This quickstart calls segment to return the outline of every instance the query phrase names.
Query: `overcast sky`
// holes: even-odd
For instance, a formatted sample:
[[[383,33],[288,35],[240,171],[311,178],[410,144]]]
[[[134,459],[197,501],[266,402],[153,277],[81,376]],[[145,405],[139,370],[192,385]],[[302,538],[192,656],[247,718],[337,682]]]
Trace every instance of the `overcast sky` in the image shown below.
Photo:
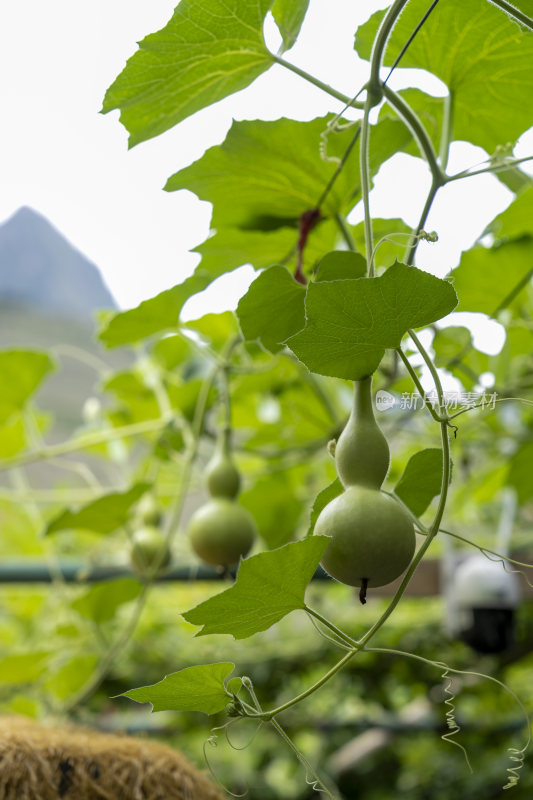
[[[0,89],[2,113],[0,160],[0,223],[25,204],[43,214],[78,248],[97,265],[120,306],[129,307],[177,283],[192,271],[199,257],[188,252],[209,234],[210,207],[187,192],[166,193],[161,190],[168,176],[199,157],[207,147],[222,141],[233,117],[274,119],[281,116],[309,119],[341,108],[333,99],[277,66],[248,89],[194,115],[175,129],[127,151],[127,135],[116,113],[98,114],[105,91],[143,36],[162,27],[171,15],[175,0],[96,0],[82,4],[66,0],[18,0],[0,5]],[[387,4],[382,0],[312,0],[300,43],[286,57],[350,95],[366,80],[366,66],[353,53],[353,32],[371,11]],[[421,246],[419,263],[442,276],[456,264],[461,250],[471,245],[489,219],[508,205],[512,195],[493,178],[485,176],[451,184],[442,192],[426,227],[439,230],[440,243]],[[378,175],[371,202],[374,215],[403,217],[410,224],[416,223],[429,177],[424,164],[401,154]],[[188,317],[233,305],[253,273],[245,267],[224,278],[200,301],[191,301]],[[460,169],[484,159],[481,149],[455,144],[449,168]],[[418,85],[435,94],[443,94],[443,85],[418,73]],[[533,151],[533,136],[521,144],[520,155]],[[410,169],[409,196],[405,195],[404,169]],[[392,87],[406,85],[399,69]],[[266,32],[276,47],[270,25]]]

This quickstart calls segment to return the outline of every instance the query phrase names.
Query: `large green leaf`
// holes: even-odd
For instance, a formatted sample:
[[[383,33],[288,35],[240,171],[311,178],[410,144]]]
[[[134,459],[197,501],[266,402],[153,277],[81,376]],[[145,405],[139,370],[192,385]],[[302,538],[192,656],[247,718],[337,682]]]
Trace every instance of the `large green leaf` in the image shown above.
[[[427,325],[451,312],[457,303],[457,297],[451,284],[416,268],[397,263],[379,277],[348,280],[318,282],[308,285],[306,301],[306,328],[289,339],[287,344],[310,371],[329,376],[358,380],[377,370],[386,348],[397,348],[407,330]]]
[[[277,228],[273,231],[255,230],[248,230],[235,227],[223,227],[192,251],[202,254],[200,269],[208,271],[214,278],[241,265],[250,264],[256,269],[262,269],[277,264],[291,265],[295,266],[297,258],[297,248],[298,232],[295,220],[293,226]],[[303,261],[306,272],[310,272],[317,261],[334,246],[339,234],[336,223],[331,220],[323,220],[312,229],[306,243]]]
[[[236,639],[243,639],[268,628],[292,611],[305,608],[304,597],[306,588],[328,544],[328,538],[317,536],[286,545],[278,549],[258,554],[242,561],[239,568],[236,581],[232,587],[200,604],[182,615],[189,623],[204,627],[195,635],[220,634],[231,634]]]
[[[434,497],[440,494],[442,477],[442,450],[434,448],[429,448],[418,452],[410,458],[400,479],[395,487],[394,492],[410,509],[417,516],[421,516],[427,508]]]
[[[51,534],[60,531],[71,529],[82,529],[97,533],[110,533],[125,524],[129,517],[131,508],[150,487],[148,483],[138,483],[126,492],[115,492],[105,495],[75,511],[67,510],[63,512],[49,523],[46,529],[46,534]]]
[[[109,621],[113,619],[120,605],[133,601],[142,592],[142,585],[139,581],[132,578],[121,578],[113,580],[106,581],[93,585],[79,597],[74,600],[71,605],[79,614],[98,623]]]
[[[499,240],[517,238],[526,235],[533,236],[533,186],[527,188],[517,196],[515,200],[510,204],[508,208],[494,219],[487,229]]]
[[[274,62],[265,45],[262,32],[264,19],[272,0],[185,0],[181,0],[168,24],[161,30],[144,38],[139,44],[139,50],[129,59],[125,68],[107,91],[102,110],[106,112],[115,109],[121,109],[121,121],[130,133],[130,146],[160,134],[195,112],[247,86]]]
[[[190,297],[206,288],[214,277],[203,270],[196,270],[194,274],[186,279],[182,283],[160,293],[154,297],[142,302],[135,308],[105,318],[104,325],[99,334],[100,340],[109,348],[132,343],[164,331],[177,329],[180,311],[186,301]]]
[[[533,267],[533,239],[525,238],[518,240],[511,240],[490,248],[479,245],[463,253],[459,265],[449,274],[459,297],[458,311],[466,311],[483,312],[492,317],[503,306],[516,309],[524,303],[524,291]],[[513,291],[521,286],[523,287],[515,295]]]
[[[328,252],[318,265],[316,273],[316,281],[328,280],[329,281],[364,277],[366,274],[367,266],[365,257],[360,253],[349,251],[339,251]]]
[[[235,227],[247,230],[272,230],[284,227],[296,227],[302,213],[316,206],[325,188],[336,169],[336,164],[319,158],[322,138],[332,117],[328,116],[304,122],[284,118],[274,121],[244,121],[234,122],[224,142],[210,149],[197,161],[170,177],[165,188],[170,191],[188,189],[214,205],[212,224],[218,232],[223,227]],[[322,215],[327,218],[355,205],[360,195],[359,183],[358,154],[356,149],[348,169],[343,170],[321,207]],[[404,126],[386,118],[372,129],[370,168],[373,175],[383,162],[404,146],[409,137]],[[348,128],[339,133],[330,133],[328,140],[328,156],[342,157],[357,128]]]
[[[273,352],[279,351],[284,341],[304,327],[305,321],[304,301],[305,297],[305,287],[294,279],[285,267],[274,266],[261,273],[238,303],[237,314],[244,337],[248,340],[258,339],[264,347]]]
[[[130,690],[121,695],[141,703],[152,703],[152,711],[174,710],[179,711],[198,711],[208,714],[214,714],[224,709],[231,699],[231,693],[225,688],[225,684],[235,665],[229,662],[218,663],[189,667],[165,676],[162,680],[155,684]]]
[[[401,66],[423,68],[433,73],[447,85],[453,98],[453,138],[470,141],[483,147],[489,152],[493,152],[497,146],[517,139],[531,124],[531,108],[527,99],[533,96],[533,36],[523,31],[502,12],[489,3],[478,0],[461,0],[461,2],[440,2],[410,45],[401,62]],[[428,8],[427,0],[410,0],[395,26],[385,54],[385,64],[390,67]],[[360,57],[369,58],[376,31],[384,13],[380,10],[356,31],[355,47]]]
[[[42,381],[55,367],[53,360],[47,353],[38,351],[21,349],[14,349],[0,351],[0,379],[1,383],[0,400],[0,424],[5,423],[13,413],[22,410],[32,395],[39,387]]]
[[[283,42],[279,52],[284,52],[291,48],[295,42],[304,19],[309,4],[309,0],[275,0],[272,9],[272,14],[281,33]]]

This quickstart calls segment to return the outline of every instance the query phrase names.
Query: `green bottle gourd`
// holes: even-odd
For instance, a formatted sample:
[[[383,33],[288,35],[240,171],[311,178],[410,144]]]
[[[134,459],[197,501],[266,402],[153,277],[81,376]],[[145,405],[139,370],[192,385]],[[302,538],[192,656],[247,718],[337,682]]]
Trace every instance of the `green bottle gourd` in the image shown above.
[[[227,568],[235,564],[250,551],[256,535],[256,529],[254,521],[248,511],[236,502],[241,483],[240,474],[231,455],[229,428],[225,429],[220,436],[215,452],[206,469],[205,482],[210,499],[195,512],[191,518],[188,529],[189,540],[194,551],[205,562],[213,566]]]
[[[345,490],[322,510],[315,525],[314,534],[330,536],[331,540],[320,564],[334,578],[348,585],[361,587],[360,600],[366,602],[366,587],[377,587],[391,582],[407,568],[414,554],[416,540],[412,522],[402,507],[392,498],[381,493],[380,489],[388,471],[390,459],[388,444],[374,417],[371,393],[371,376],[355,383],[354,404],[350,417],[338,441],[335,452],[336,467]]]

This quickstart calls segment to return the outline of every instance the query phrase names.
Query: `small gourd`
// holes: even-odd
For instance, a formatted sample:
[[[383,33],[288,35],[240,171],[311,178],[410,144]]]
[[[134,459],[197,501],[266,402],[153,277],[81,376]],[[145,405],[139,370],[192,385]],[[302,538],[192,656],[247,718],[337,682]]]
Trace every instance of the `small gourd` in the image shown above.
[[[232,458],[229,437],[229,430],[225,429],[222,433],[213,456],[206,469],[205,480],[210,499],[193,514],[189,523],[188,534],[191,545],[196,554],[208,564],[226,569],[235,564],[250,551],[256,535],[256,529],[254,521],[248,511],[236,502],[241,483],[240,474]]]
[[[352,411],[335,449],[336,468],[345,490],[322,510],[315,525],[314,534],[329,536],[331,540],[320,563],[332,577],[348,585],[361,587],[360,600],[366,602],[366,587],[377,587],[391,582],[407,568],[414,554],[416,540],[413,525],[408,515],[394,499],[381,493],[380,489],[388,471],[390,459],[388,444],[374,416],[371,394],[371,376],[355,382],[354,403]]]
[[[171,562],[171,552],[165,537],[154,525],[145,525],[137,529],[132,536],[132,544],[130,558],[133,569],[142,576],[151,577],[168,567]]]

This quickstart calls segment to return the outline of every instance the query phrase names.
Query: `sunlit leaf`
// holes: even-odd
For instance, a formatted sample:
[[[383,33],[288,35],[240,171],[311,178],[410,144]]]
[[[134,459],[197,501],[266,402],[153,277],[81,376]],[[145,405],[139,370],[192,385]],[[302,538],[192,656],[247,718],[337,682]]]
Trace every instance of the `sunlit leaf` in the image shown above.
[[[284,52],[292,47],[296,40],[302,24],[309,4],[309,0],[275,0],[272,9],[272,14],[282,36],[283,42],[280,52]]]
[[[235,583],[232,587],[200,604],[182,615],[189,623],[204,627],[195,635],[220,634],[231,634],[236,639],[243,639],[270,627],[292,611],[304,608],[305,591],[328,544],[328,538],[316,536],[271,551],[260,553],[241,562]]]
[[[229,662],[218,663],[189,667],[165,676],[162,680],[155,684],[130,690],[121,695],[141,703],[151,703],[153,711],[173,710],[178,711],[198,711],[208,714],[214,714],[224,709],[231,697],[225,686],[226,681],[234,669],[234,664]]]
[[[483,312],[492,317],[501,307],[518,308],[524,301],[524,290],[531,281],[533,266],[533,239],[524,238],[519,240],[511,240],[490,248],[478,245],[463,253],[459,266],[452,271],[449,276],[453,283],[459,297],[458,311],[472,311]]]
[[[533,441],[527,441],[519,447],[515,454],[511,457],[508,468],[507,483],[516,489],[519,503],[523,503],[529,500],[533,497],[533,473],[531,469],[531,465],[533,461]]]
[[[517,238],[526,235],[533,236],[533,185],[520,193],[507,209],[500,214],[492,221],[488,227],[489,232],[493,233],[497,240]]]
[[[402,57],[401,66],[425,69],[439,77],[448,87],[453,99],[453,138],[466,140],[482,146],[491,154],[499,144],[515,141],[531,124],[531,110],[524,98],[533,96],[533,38],[530,33],[522,32],[519,27],[491,3],[474,0],[461,0],[460,4],[439,2]],[[394,28],[385,53],[385,65],[390,67],[427,10],[427,0],[412,0],[406,6]],[[362,58],[369,59],[374,37],[384,12],[379,10],[364,24],[357,29],[354,47]]]
[[[50,534],[65,530],[76,529],[82,529],[97,533],[109,533],[124,525],[127,521],[132,507],[151,486],[147,483],[138,483],[126,492],[113,492],[103,496],[75,511],[67,510],[63,512],[48,524],[45,533]]]
[[[306,301],[306,328],[286,342],[301,361],[312,371],[320,374],[355,380],[363,378],[376,370],[387,348],[398,348],[407,329],[421,327],[437,320],[452,311],[458,300],[451,284],[416,268],[397,263],[379,277],[311,283],[308,287]]]
[[[169,290],[165,290],[154,297],[142,302],[136,307],[127,311],[117,313],[110,317],[106,317],[103,327],[99,333],[100,340],[109,348],[133,343],[161,332],[175,330],[178,325],[180,311],[186,301],[193,295],[203,290],[212,281],[212,276],[202,270],[197,270],[194,274]]]
[[[116,109],[121,109],[121,121],[130,133],[130,146],[160,134],[195,112],[247,86],[274,62],[263,41],[263,20],[273,0],[202,0],[201,4],[194,0],[180,0],[171,19],[163,29],[144,38],[139,44],[139,49],[128,61],[124,69],[107,91],[102,110],[106,112]]]

